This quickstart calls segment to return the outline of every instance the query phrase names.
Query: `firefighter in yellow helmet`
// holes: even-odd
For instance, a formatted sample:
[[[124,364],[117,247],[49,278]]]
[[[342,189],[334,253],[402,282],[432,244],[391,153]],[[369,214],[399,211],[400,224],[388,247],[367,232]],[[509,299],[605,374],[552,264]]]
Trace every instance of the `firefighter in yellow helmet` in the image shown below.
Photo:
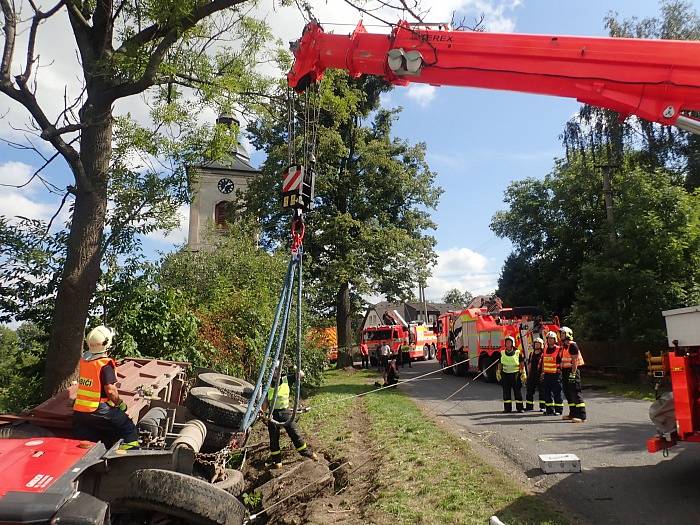
[[[116,383],[116,363],[107,353],[112,344],[114,336],[114,331],[105,326],[98,326],[89,332],[85,340],[88,349],[80,359],[78,389],[73,407],[74,413],[74,433],[77,438],[92,441],[101,441],[108,447],[112,446],[121,439],[120,449],[139,448],[138,433],[133,421],[126,414],[127,404],[120,398]]]
[[[497,379],[502,382],[503,392],[504,413],[509,413],[512,411],[514,398],[517,412],[523,412],[522,385],[525,381],[527,377],[522,353],[515,346],[515,340],[511,335],[505,338],[505,349],[501,356],[497,369],[496,374]]]

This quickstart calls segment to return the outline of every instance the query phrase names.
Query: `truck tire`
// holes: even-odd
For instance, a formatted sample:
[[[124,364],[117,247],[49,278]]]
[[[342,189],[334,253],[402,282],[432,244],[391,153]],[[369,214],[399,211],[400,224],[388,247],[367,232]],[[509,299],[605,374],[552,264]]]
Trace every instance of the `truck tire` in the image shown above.
[[[488,367],[490,366],[484,375],[485,381],[489,383],[497,383],[496,373],[498,365],[493,363],[500,361],[500,354],[493,354],[493,355],[485,359],[485,366]]]
[[[425,344],[423,348],[423,355],[422,360],[425,361],[429,360],[430,358],[430,346],[427,344]]]
[[[203,373],[198,375],[195,387],[204,386],[213,387],[228,395],[233,394],[249,399],[254,391],[255,386],[244,380],[227,375],[218,373]]]
[[[243,474],[240,471],[231,469],[225,469],[226,479],[213,484],[218,488],[224,490],[233,496],[237,497],[242,493],[245,486],[245,482]]]
[[[145,469],[136,471],[130,476],[125,495],[117,501],[119,507],[156,512],[177,518],[196,525],[242,525],[245,517],[245,508],[241,502],[224,490],[197,478],[176,472],[157,469]]]
[[[205,421],[207,432],[204,442],[202,446],[201,452],[206,453],[217,452],[228,446],[230,443],[234,433],[238,432],[239,428],[233,429],[224,427]]]
[[[469,370],[469,363],[465,362],[454,367],[456,375],[460,377],[466,377]],[[455,362],[459,362],[463,361],[467,359],[467,355],[463,352],[457,352],[455,359]]]
[[[432,343],[430,350],[430,355],[429,359],[432,360],[436,358],[436,346],[433,344]]]
[[[440,365],[441,365],[444,374],[453,375],[454,375],[454,367],[449,367],[448,360],[447,362],[446,350],[443,349],[441,353]]]
[[[195,387],[190,390],[186,400],[186,406],[194,416],[208,421],[220,426],[232,429],[238,429],[248,407],[237,400],[222,393],[217,389],[212,387]]]

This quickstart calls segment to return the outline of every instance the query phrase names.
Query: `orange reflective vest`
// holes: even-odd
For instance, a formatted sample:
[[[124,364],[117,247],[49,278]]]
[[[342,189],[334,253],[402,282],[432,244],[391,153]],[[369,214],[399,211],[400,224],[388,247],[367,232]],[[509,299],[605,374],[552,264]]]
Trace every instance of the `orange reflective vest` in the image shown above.
[[[543,372],[552,374],[558,372],[558,368],[557,359],[560,352],[560,348],[556,345],[553,353],[547,353],[548,348],[545,348],[542,355],[543,365]]]
[[[116,369],[116,363],[111,357],[104,357],[92,360],[81,359],[79,367],[79,377],[77,394],[73,407],[74,411],[81,412],[91,413],[96,411],[100,403],[107,403],[108,397],[103,397],[100,373],[103,366],[110,364]]]
[[[562,348],[562,359],[561,366],[564,370],[564,368],[569,369],[573,367],[572,361],[573,361],[572,357],[568,349],[570,345],[574,341],[564,344]],[[581,366],[584,365],[584,362],[580,348],[579,349],[577,361],[577,366]]]

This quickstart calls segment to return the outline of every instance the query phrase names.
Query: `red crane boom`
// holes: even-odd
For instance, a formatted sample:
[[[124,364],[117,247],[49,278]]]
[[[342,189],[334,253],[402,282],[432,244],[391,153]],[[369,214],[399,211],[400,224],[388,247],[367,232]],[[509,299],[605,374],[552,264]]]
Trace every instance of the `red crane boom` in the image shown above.
[[[700,121],[687,113],[700,110],[700,42],[683,41],[541,35],[526,35],[457,31],[441,26],[412,25],[402,20],[389,34],[369,34],[360,21],[351,35],[327,34],[317,22],[307,24],[301,39],[293,47],[295,62],[288,76],[289,86],[302,92],[310,83],[321,79],[327,68],[345,69],[354,77],[366,74],[377,75],[396,85],[406,85],[412,82],[503,90],[573,98],[581,102],[617,111],[623,119],[631,115],[662,124],[674,125],[700,135]]]

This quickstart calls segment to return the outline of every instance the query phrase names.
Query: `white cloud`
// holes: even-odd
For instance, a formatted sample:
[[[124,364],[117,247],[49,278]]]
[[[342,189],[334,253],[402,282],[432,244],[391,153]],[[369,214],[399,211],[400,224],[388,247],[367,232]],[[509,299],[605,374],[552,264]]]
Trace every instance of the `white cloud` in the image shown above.
[[[177,214],[179,221],[179,226],[173,230],[167,232],[163,230],[158,230],[147,235],[146,238],[161,243],[175,246],[184,244],[187,240],[188,235],[189,217],[189,205],[184,204],[179,207]]]
[[[35,180],[24,188],[20,189],[16,188],[0,187],[0,216],[11,218],[19,216],[35,219],[47,220],[53,213],[52,207],[45,203],[41,203],[32,199],[36,185],[39,181]],[[0,165],[0,184],[20,185],[26,183],[30,178],[34,170],[32,166],[22,162],[8,161]]]
[[[455,247],[450,249],[437,251],[438,261],[433,270],[433,274],[427,281],[426,296],[434,300],[439,300],[450,289],[457,288],[463,291],[467,290],[476,295],[491,291],[496,288],[496,283],[498,275],[498,268],[494,267],[484,255],[465,247]]]
[[[12,161],[8,161],[0,165],[0,184],[20,185],[26,183],[31,176],[33,169],[30,165],[22,162]]]
[[[416,102],[422,107],[427,107],[435,97],[436,93],[436,87],[428,84],[411,84],[408,88],[406,94],[408,97]]]

